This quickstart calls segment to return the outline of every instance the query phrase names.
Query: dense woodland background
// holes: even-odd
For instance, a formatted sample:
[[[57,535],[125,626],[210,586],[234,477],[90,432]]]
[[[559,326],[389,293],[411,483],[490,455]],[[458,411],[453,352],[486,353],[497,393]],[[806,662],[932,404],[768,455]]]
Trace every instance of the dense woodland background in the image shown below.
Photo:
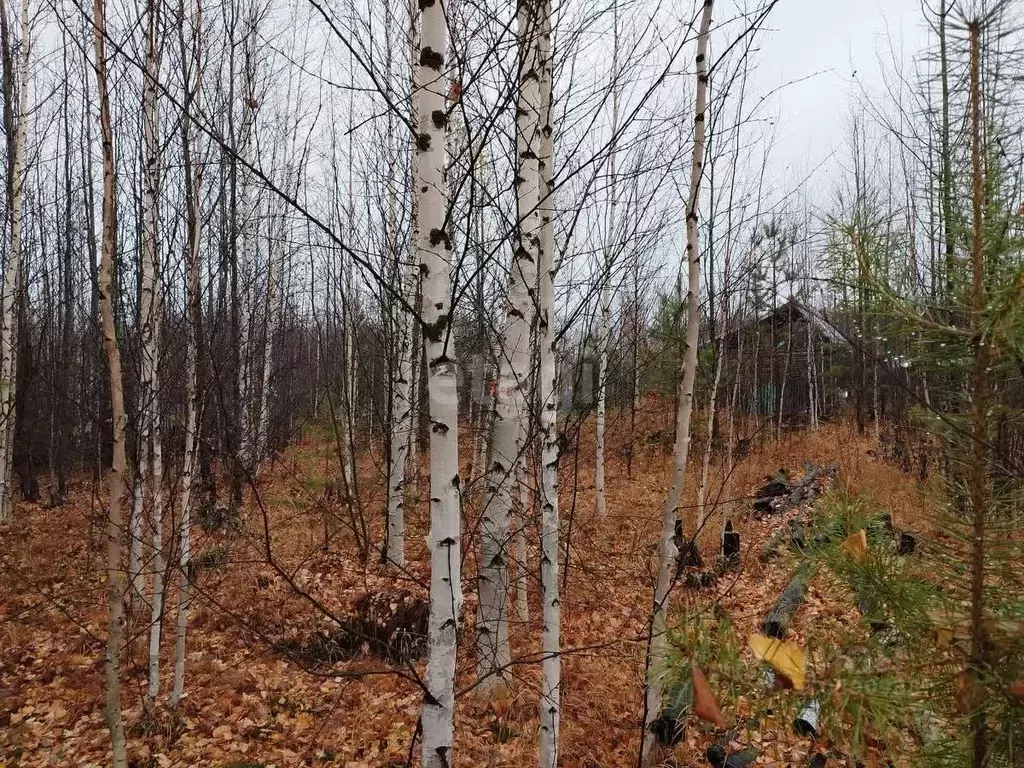
[[[324,2],[317,0],[0,1],[4,204],[0,344],[0,765],[421,766],[1024,765],[1024,388],[1024,89],[1024,22],[1018,2],[933,0],[920,6],[928,47],[884,60],[885,90],[851,92],[847,132],[828,182],[779,174],[775,125],[790,83],[765,83],[756,70],[777,1],[539,0]]]

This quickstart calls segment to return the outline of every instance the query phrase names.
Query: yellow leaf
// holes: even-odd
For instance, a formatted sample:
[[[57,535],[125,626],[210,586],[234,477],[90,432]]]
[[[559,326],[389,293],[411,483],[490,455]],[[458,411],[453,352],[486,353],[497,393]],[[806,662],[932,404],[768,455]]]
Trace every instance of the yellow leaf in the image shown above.
[[[796,690],[802,690],[805,684],[806,674],[806,662],[802,649],[794,643],[784,641],[758,634],[752,634],[748,641],[748,645],[758,659],[770,665],[776,673],[786,678]]]
[[[850,535],[842,542],[841,547],[850,557],[851,560],[858,562],[867,554],[868,544],[865,530],[861,529]]]
[[[307,712],[302,712],[296,717],[295,726],[297,730],[306,730],[311,726],[313,721],[311,716]]]

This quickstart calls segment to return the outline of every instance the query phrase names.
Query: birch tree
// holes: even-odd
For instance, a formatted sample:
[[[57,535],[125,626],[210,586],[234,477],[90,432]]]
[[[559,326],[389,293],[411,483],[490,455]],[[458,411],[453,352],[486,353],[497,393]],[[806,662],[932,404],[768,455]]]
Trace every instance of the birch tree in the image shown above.
[[[187,239],[185,256],[186,270],[186,393],[187,397],[181,495],[181,516],[179,534],[179,590],[176,623],[173,685],[169,703],[174,708],[180,702],[184,688],[187,623],[191,582],[191,511],[193,482],[198,455],[199,428],[201,424],[199,409],[198,362],[202,330],[202,300],[200,282],[202,227],[202,203],[203,163],[194,163],[191,124],[194,112],[202,112],[202,45],[203,11],[201,0],[196,0],[191,25],[191,46],[185,45],[185,8],[182,4],[178,26],[180,51],[185,83],[181,127],[182,156],[185,186]]]
[[[539,347],[539,388],[541,445],[540,464],[541,540],[542,673],[540,704],[540,734],[539,763],[541,768],[556,768],[558,762],[560,711],[560,612],[558,570],[559,542],[558,470],[559,453],[557,423],[558,394],[557,387],[554,285],[556,275],[554,232],[554,148],[552,118],[552,72],[550,0],[540,0],[539,17],[540,28],[539,51],[541,123],[539,165],[542,198],[540,202],[541,225],[540,236],[539,312],[537,336]]]
[[[421,764],[426,768],[447,768],[453,763],[452,750],[454,732],[455,672],[458,627],[462,602],[461,579],[460,483],[458,456],[458,411],[457,378],[451,302],[452,247],[447,216],[448,201],[445,174],[447,125],[445,64],[447,51],[447,29],[443,4],[424,0],[421,12],[421,46],[418,61],[418,105],[416,128],[417,157],[413,193],[420,219],[415,248],[423,282],[422,332],[426,355],[430,427],[430,531],[428,537],[431,567],[429,595],[428,656],[421,721],[423,735]]]
[[[120,355],[115,325],[113,283],[117,223],[116,214],[116,177],[113,135],[111,123],[105,46],[106,28],[106,0],[93,0],[94,69],[99,97],[100,136],[103,160],[102,244],[98,280],[99,306],[101,314],[101,325],[107,360],[111,406],[113,451],[108,483],[109,496],[105,532],[108,611],[107,641],[105,654],[106,704],[105,714],[111,737],[114,768],[128,768],[124,729],[122,724],[118,660],[124,629],[124,575],[121,569],[121,549],[122,527],[121,498],[126,467],[125,434],[126,418]]]
[[[158,125],[157,79],[159,75],[160,57],[158,38],[160,23],[161,0],[146,0],[146,49],[142,88],[143,183],[140,320],[142,349],[140,382],[143,401],[140,441],[140,471],[143,493],[151,498],[152,573],[152,586],[149,648],[149,682],[147,697],[152,701],[159,691],[159,647],[163,610],[163,465],[159,401],[160,389],[158,370],[162,304],[162,284],[158,237],[160,185],[160,153]]]
[[[705,0],[701,17],[696,54],[696,84],[691,173],[686,208],[686,249],[688,269],[687,320],[684,355],[678,389],[672,480],[662,514],[657,578],[650,627],[650,646],[648,651],[645,714],[648,722],[660,714],[663,704],[662,700],[663,662],[667,648],[666,621],[671,584],[672,570],[678,551],[673,539],[677,514],[682,505],[684,483],[690,443],[690,431],[699,336],[700,306],[700,249],[698,225],[699,195],[704,161],[708,83],[707,52],[713,5],[713,0]],[[645,736],[644,750],[650,759],[653,753],[654,735],[648,731]]]
[[[409,454],[410,442],[414,440],[412,386],[414,372],[413,317],[406,307],[399,307],[395,314],[395,374],[392,383],[392,422],[390,435],[387,524],[387,560],[402,568],[405,564],[405,484]],[[410,106],[412,124],[417,125],[417,104],[419,96],[416,84],[416,56],[419,50],[419,10],[415,2],[408,2],[409,44],[408,56],[412,78]],[[391,240],[391,251],[396,259],[402,295],[410,306],[414,306],[418,271],[416,259],[409,255],[406,268],[402,269],[396,223],[389,229]],[[396,190],[389,184],[389,215],[394,213]],[[415,205],[412,209],[412,241],[418,236]],[[391,154],[392,180],[395,176],[394,155]],[[417,155],[414,148],[412,160],[414,174]],[[395,149],[389,145],[388,150],[392,154]],[[389,111],[389,136],[391,116]]]
[[[509,547],[509,522],[517,465],[524,450],[526,398],[529,379],[531,331],[535,315],[535,294],[540,251],[540,179],[538,166],[540,130],[540,99],[538,57],[538,4],[533,0],[521,1],[517,13],[519,55],[516,118],[516,205],[517,219],[509,277],[506,312],[499,348],[500,355],[490,464],[488,468],[485,506],[481,522],[481,563],[479,569],[479,612],[477,624],[477,666],[484,690],[494,690],[506,682],[511,655],[508,637]]]
[[[617,151],[619,124],[620,92],[618,81],[619,25],[618,2],[613,2],[612,90],[612,109],[609,163],[609,197],[604,249],[604,261],[601,275],[602,279],[600,325],[598,337],[599,357],[598,390],[596,414],[596,455],[595,478],[596,509],[599,516],[604,516],[607,511],[605,487],[605,424],[606,420],[608,371],[611,339],[612,275],[615,266],[616,240],[616,211],[618,202],[617,177]]]
[[[12,43],[6,1],[0,6],[0,21],[3,25],[2,41],[4,111],[3,120],[7,143],[7,187],[10,245],[4,269],[2,295],[0,299],[0,525],[10,521],[12,514],[12,476],[19,342],[18,338],[17,305],[22,277],[23,206],[26,177],[24,157],[28,117],[28,69],[30,49],[28,0],[22,0],[20,18],[20,38],[16,52]]]

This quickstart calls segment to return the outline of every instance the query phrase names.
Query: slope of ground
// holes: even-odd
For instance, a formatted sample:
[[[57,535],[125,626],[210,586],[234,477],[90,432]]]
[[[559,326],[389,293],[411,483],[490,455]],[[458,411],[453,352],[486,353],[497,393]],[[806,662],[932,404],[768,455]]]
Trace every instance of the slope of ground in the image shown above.
[[[330,441],[314,439],[286,450],[265,472],[238,529],[198,535],[196,551],[203,561],[189,627],[186,697],[177,713],[144,705],[147,627],[141,618],[133,621],[122,667],[126,721],[134,766],[200,766],[246,768],[314,765],[405,766],[419,715],[421,661],[389,664],[370,653],[335,662],[304,651],[319,630],[329,636],[337,627],[326,615],[351,616],[361,596],[384,589],[423,597],[427,576],[425,479],[416,485],[407,515],[408,572],[396,577],[375,561],[360,563],[345,514],[323,489],[335,466]],[[639,746],[646,621],[651,605],[659,518],[672,461],[654,427],[671,421],[660,411],[641,415],[631,479],[618,449],[629,439],[626,419],[613,420],[608,483],[608,517],[598,520],[593,513],[593,436],[585,430],[578,450],[562,457],[562,534],[569,548],[563,600],[563,661],[562,766],[591,768],[634,765]],[[100,533],[102,492],[81,482],[67,505],[54,510],[21,503],[12,526],[0,533],[0,766],[81,766],[109,764],[108,737],[102,718],[105,615]],[[738,466],[732,482],[736,495],[731,513],[743,540],[743,567],[715,587],[718,606],[730,615],[740,635],[750,632],[787,581],[786,568],[758,563],[757,550],[784,518],[760,522],[746,516],[751,489],[782,467],[798,473],[804,460],[837,465],[839,476],[909,524],[922,502],[913,480],[876,458],[872,442],[836,425],[763,445]],[[513,625],[514,681],[506,697],[488,705],[473,693],[474,533],[481,500],[473,490],[464,504],[466,622],[460,645],[456,755],[463,766],[525,766],[535,763],[539,640],[536,574],[528,567],[530,619]],[[803,765],[811,743],[793,735],[781,716],[744,735],[762,750],[757,765]],[[812,588],[793,629],[796,637],[849,619],[851,607]],[[380,467],[365,455],[360,463],[361,494],[372,541],[381,542],[384,498]],[[675,753],[679,765],[701,765],[710,734],[692,728]],[[163,685],[169,690],[175,600],[170,598],[164,634]],[[529,523],[530,564],[536,562],[536,529]],[[676,604],[696,598],[681,589],[672,596]],[[748,716],[749,703],[740,698],[738,717]]]

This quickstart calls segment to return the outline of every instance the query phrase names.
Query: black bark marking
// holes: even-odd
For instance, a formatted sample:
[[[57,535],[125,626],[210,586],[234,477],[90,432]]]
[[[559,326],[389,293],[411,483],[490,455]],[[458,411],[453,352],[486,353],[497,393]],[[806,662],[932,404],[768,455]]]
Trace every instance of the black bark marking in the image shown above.
[[[429,234],[429,238],[431,246],[435,247],[439,244],[443,243],[446,249],[451,249],[451,244],[450,239],[444,229],[432,228]]]
[[[421,151],[428,151],[431,146],[431,137],[429,133],[424,132],[417,135],[416,140],[417,148]],[[426,192],[427,188],[424,186],[422,191]]]
[[[433,323],[423,323],[423,334],[425,339],[433,343],[441,343],[450,322],[450,318],[448,314],[443,314]],[[430,364],[434,366],[437,360]]]
[[[447,114],[442,110],[434,110],[431,114],[432,121],[435,127],[439,129],[444,128],[447,123]]]
[[[448,435],[449,427],[445,424],[440,422],[432,422],[431,431],[442,436]]]
[[[444,64],[444,58],[443,54],[435,51],[428,45],[421,50],[420,60],[420,64],[429,68],[439,71]]]

